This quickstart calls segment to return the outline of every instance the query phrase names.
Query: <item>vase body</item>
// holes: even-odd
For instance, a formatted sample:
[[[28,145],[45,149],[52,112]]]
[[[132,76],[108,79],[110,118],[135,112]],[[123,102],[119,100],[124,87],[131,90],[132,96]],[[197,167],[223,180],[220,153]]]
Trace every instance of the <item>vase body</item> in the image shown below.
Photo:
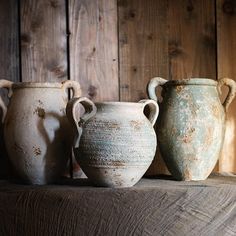
[[[156,137],[153,125],[144,114],[143,111],[145,104],[141,103],[108,102],[106,103],[96,103],[97,111],[95,116],[94,116],[82,125],[82,134],[80,139],[79,148],[75,148],[76,157],[82,169],[91,181],[97,186],[116,187],[128,187],[132,186],[139,181],[150,165],[154,157],[156,148]],[[158,113],[158,109],[157,104],[150,100],[150,102],[154,107],[153,113],[155,113],[152,121],[154,124]]]
[[[191,79],[187,80],[165,81],[162,85],[162,94],[163,100],[160,106],[160,112],[157,125],[157,129],[158,142],[162,156],[171,174],[178,180],[203,180],[207,178],[214,168],[219,157],[224,139],[225,127],[225,108],[221,103],[218,91],[217,82],[209,79]]]
[[[13,84],[11,88],[13,93],[10,99],[6,116],[4,123],[4,135],[5,143],[10,160],[21,179],[25,182],[32,184],[46,184],[54,182],[64,171],[71,152],[72,144],[72,131],[65,112],[66,105],[68,101],[68,97],[65,84],[59,83],[20,83]],[[73,82],[74,92],[78,96],[80,92],[79,85]]]

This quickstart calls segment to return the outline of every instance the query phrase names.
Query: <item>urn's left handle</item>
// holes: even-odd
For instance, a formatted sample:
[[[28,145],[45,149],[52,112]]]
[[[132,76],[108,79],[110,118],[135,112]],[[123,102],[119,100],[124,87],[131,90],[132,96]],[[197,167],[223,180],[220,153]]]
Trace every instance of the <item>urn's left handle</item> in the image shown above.
[[[82,134],[82,127],[83,123],[87,121],[91,118],[96,114],[97,109],[94,103],[89,99],[85,97],[75,98],[77,97],[75,97],[68,102],[66,108],[66,114],[68,118],[69,121],[75,130],[76,132],[76,134],[74,138],[74,147],[78,149],[79,145],[80,138]],[[80,105],[82,105],[85,111],[82,115],[81,113]]]
[[[81,88],[79,82],[72,80],[67,80],[62,82],[62,87],[64,90],[65,91],[69,89],[72,89],[73,93],[73,97],[80,97],[82,93],[81,90]]]
[[[11,91],[13,82],[6,80],[0,80],[0,88],[6,88],[8,91],[8,97],[12,96],[11,95]],[[1,95],[0,97],[0,107],[1,107],[3,112],[2,117],[2,123],[4,122],[7,111],[7,108],[4,102],[3,101]]]

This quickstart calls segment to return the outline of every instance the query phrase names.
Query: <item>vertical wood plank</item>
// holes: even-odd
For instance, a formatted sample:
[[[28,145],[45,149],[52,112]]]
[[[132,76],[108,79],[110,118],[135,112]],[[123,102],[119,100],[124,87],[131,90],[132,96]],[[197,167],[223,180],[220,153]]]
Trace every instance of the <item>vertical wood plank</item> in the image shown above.
[[[83,95],[87,96],[96,101],[115,101],[119,100],[118,77],[118,60],[117,25],[117,7],[116,0],[70,0],[69,5],[70,50],[70,71],[71,79],[79,81],[82,87]]]
[[[28,81],[35,82],[60,82],[69,78],[68,73],[68,62],[67,27],[66,0],[21,0],[20,3],[21,41],[21,51],[22,73],[22,81],[24,82]]]
[[[0,1],[0,60],[0,79],[5,79],[17,82],[20,80],[19,73],[19,47],[18,24],[18,0],[9,0],[7,1]],[[0,177],[5,176],[7,171],[6,156],[6,151],[4,146],[3,133],[3,128],[0,124]],[[3,100],[7,102],[7,93],[1,89],[0,96],[2,96]]]
[[[18,25],[18,0],[9,0],[7,1],[0,1],[0,36],[1,34],[0,41],[0,79],[4,79],[14,81],[16,82],[19,81],[19,48]]]
[[[65,0],[20,0],[21,22],[21,50],[22,72],[22,81],[40,81],[38,82],[48,81],[53,82],[67,79],[67,46],[66,23],[66,9]]]
[[[184,79],[192,77],[199,77],[216,79],[216,33],[215,10],[215,0],[200,0],[196,1],[188,0],[169,0],[168,16],[169,34],[169,79]],[[214,171],[218,171],[218,163],[217,163]]]
[[[120,97],[122,101],[137,101],[144,98],[147,98],[146,89],[146,85],[151,78],[158,75],[166,78],[168,71],[168,61],[167,27],[167,1],[159,0],[118,0],[119,12],[119,41],[120,71]]]
[[[121,101],[132,101],[136,102],[143,98],[147,98],[146,89],[147,84],[152,77],[157,76],[168,78],[168,43],[167,10],[168,2],[161,0],[148,0],[144,1],[140,0],[118,0],[119,14],[119,37],[120,79],[120,95]],[[157,153],[152,164],[147,172],[147,175],[154,175],[158,173],[168,173],[168,172],[157,148]]]
[[[121,100],[128,101],[136,101],[146,97],[146,86],[149,80],[154,76],[161,76],[168,79],[182,79],[190,77],[206,77],[216,79],[216,54],[215,31],[215,4],[214,0],[205,1],[203,0],[194,1],[188,0],[175,0],[155,1],[149,0],[145,1],[139,0],[133,1],[119,0],[119,26],[120,80],[120,88]],[[157,154],[148,174],[163,173],[167,173],[165,166],[159,154]]]
[[[217,0],[217,24],[218,58],[218,78],[227,77],[231,78],[236,80],[236,68],[235,64],[236,60],[236,1],[232,0]],[[219,162],[219,170],[225,172],[236,172],[236,135],[235,137],[236,130],[236,100],[234,100],[230,106],[227,115],[226,126],[225,141],[223,146],[222,155]],[[227,91],[225,89],[224,93],[225,95]]]
[[[200,0],[196,1],[188,0],[169,0],[168,16],[169,22],[169,79],[182,79],[192,77],[199,77],[216,79],[216,62],[215,21],[215,0]]]
[[[202,0],[194,1],[190,0],[169,0],[168,16],[169,34],[168,44],[169,52],[169,79],[184,79],[193,77],[216,79],[216,33],[215,10],[215,0],[209,0],[208,1]],[[218,171],[218,162],[214,170],[214,171]]]

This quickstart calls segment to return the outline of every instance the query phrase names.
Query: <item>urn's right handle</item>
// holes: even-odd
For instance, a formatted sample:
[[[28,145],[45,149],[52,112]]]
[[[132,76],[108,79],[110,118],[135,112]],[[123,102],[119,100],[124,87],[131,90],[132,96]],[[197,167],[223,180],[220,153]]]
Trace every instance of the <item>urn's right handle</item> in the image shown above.
[[[11,90],[13,82],[6,80],[0,80],[0,88],[6,88],[8,91],[8,95],[10,98],[11,94]],[[2,123],[4,122],[7,111],[7,108],[2,99],[0,95],[0,107],[1,107],[3,112],[2,117]]]
[[[157,103],[153,100],[147,99],[143,99],[145,100],[140,100],[139,103],[143,103],[143,111],[145,107],[148,106],[150,110],[150,114],[149,114],[148,118],[152,126],[154,126],[155,123],[157,119],[159,112],[159,107]]]
[[[76,97],[68,101],[66,108],[66,114],[68,118],[68,119],[74,127],[78,133],[75,135],[74,146],[76,148],[78,148],[81,135],[82,135],[82,124],[91,118],[96,114],[97,109],[94,103],[89,99],[85,97],[76,98]],[[85,112],[82,116],[80,115],[82,114],[78,113],[79,107],[78,109],[79,104],[80,104],[84,107],[85,111]]]
[[[160,77],[156,77],[152,78],[148,84],[148,89],[147,87],[148,93],[149,98],[154,100],[157,101],[158,99],[156,93],[156,87],[164,85],[168,80],[165,79]]]
[[[230,104],[234,98],[236,94],[236,82],[234,80],[227,78],[221,78],[218,83],[218,89],[220,93],[221,91],[221,87],[224,85],[228,87],[229,89],[229,91],[226,97],[224,103],[223,101],[223,105],[226,111],[227,111],[228,108]]]

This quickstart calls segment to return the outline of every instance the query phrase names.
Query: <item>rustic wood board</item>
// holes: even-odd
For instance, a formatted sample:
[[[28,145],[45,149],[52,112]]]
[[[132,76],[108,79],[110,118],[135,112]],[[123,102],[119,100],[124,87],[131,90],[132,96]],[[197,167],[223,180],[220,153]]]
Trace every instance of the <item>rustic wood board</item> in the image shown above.
[[[196,1],[177,0],[161,1],[154,1],[150,0],[146,1],[130,1],[122,0],[118,2],[119,8],[119,35],[120,75],[120,90],[121,100],[128,101],[136,101],[147,97],[146,92],[146,86],[151,77],[160,76],[169,79],[182,79],[192,77],[206,77],[216,79],[216,58],[215,29],[215,5],[213,0],[207,1],[202,0]],[[154,161],[147,174],[150,175],[157,173],[166,173],[166,168],[161,158],[158,150]],[[158,122],[157,124],[157,133],[158,131]]]
[[[43,235],[48,236],[55,235],[104,236],[137,236],[144,235],[155,236],[164,235],[189,236],[193,235],[210,236],[231,236],[236,235],[236,228],[235,205],[236,193],[235,176],[211,176],[206,181],[195,181],[188,182],[163,179],[142,179],[133,188],[121,188],[115,189],[94,187],[86,180],[78,180],[68,181],[62,185],[34,186],[14,184],[6,181],[0,181],[0,235],[21,236]]]
[[[216,79],[216,45],[215,38],[216,34],[215,29],[215,4],[214,0],[200,0],[196,1],[180,0],[169,0],[168,14],[169,40],[169,79],[182,79],[192,77],[199,77]]]
[[[117,7],[116,0],[69,0],[69,21],[70,39],[69,43],[70,47],[70,55],[69,59],[70,63],[70,78],[80,82],[82,89],[83,95],[87,96],[95,101],[119,101],[118,76],[118,55],[117,22]]]
[[[167,1],[157,0],[149,0],[145,1],[139,0],[121,0],[118,1],[119,23],[119,52],[120,97],[121,101],[129,101],[136,102],[147,97],[146,88],[148,82],[152,77],[159,76],[167,78],[168,74],[168,45],[167,34],[168,30],[167,25]],[[168,173],[160,155],[158,150],[154,160],[147,173],[147,175],[152,175],[158,173]]]
[[[236,65],[235,67],[236,59],[236,1],[232,0],[217,0],[217,34],[218,56],[218,78],[227,77],[231,78],[236,80]],[[229,108],[227,113],[226,130],[225,140],[222,152],[222,155],[219,162],[219,170],[224,172],[228,171],[232,172],[236,172],[236,138],[235,134],[236,130],[236,100],[234,100]],[[226,94],[227,90],[224,90],[224,95]]]
[[[182,79],[203,77],[204,78],[216,79],[216,34],[215,11],[215,0],[209,0],[208,1],[202,0],[195,1],[181,0],[169,0],[168,16],[169,36],[168,42],[169,48],[169,79]],[[214,170],[214,171],[218,171],[218,162]]]
[[[119,56],[120,66],[119,64],[120,72],[120,97],[122,101],[132,101],[136,102],[143,98],[147,98],[146,89],[146,85],[151,78],[155,76],[160,76],[167,77],[168,69],[168,61],[167,24],[167,1],[157,0],[149,0],[145,1],[141,0],[122,0],[118,1],[119,13]]]
[[[38,81],[42,82],[46,81],[50,82],[61,81],[67,79],[67,46],[66,23],[66,6],[64,0],[55,0],[51,1],[39,0],[22,0],[20,3],[20,10],[21,14],[20,18],[21,22],[21,51],[22,73],[22,81]]]
[[[18,24],[18,0],[9,0],[7,1],[0,1],[0,26],[1,24],[0,31],[0,71],[0,79],[4,79],[9,80],[16,82],[20,81],[19,66],[19,47]],[[7,167],[6,162],[6,151],[4,146],[3,133],[3,128],[1,123],[0,128],[0,175],[6,175],[6,171]],[[7,96],[7,92],[1,89],[0,94],[5,102],[8,102]],[[1,115],[2,117],[2,112]]]

